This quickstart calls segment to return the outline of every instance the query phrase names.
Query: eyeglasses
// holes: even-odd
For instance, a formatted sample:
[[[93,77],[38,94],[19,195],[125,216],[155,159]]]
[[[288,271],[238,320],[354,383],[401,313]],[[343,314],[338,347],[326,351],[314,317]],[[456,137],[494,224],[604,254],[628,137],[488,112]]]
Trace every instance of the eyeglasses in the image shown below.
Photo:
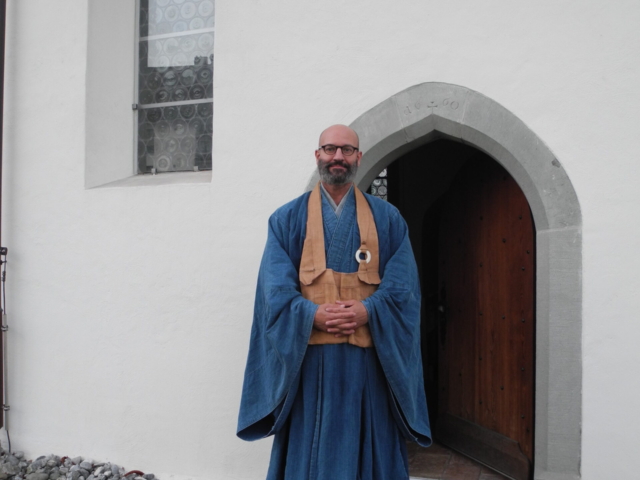
[[[329,144],[318,147],[323,150],[325,154],[330,155],[334,155],[337,153],[337,149],[341,149],[343,155],[348,156],[352,155],[359,148],[348,145],[340,146]]]

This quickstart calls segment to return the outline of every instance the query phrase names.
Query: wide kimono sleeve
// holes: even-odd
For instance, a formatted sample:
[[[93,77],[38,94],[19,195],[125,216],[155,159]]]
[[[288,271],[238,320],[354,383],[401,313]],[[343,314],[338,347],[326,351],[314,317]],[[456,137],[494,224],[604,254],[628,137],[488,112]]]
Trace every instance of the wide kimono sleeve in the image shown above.
[[[244,440],[255,440],[275,433],[288,413],[285,399],[294,397],[300,370],[310,336],[317,305],[301,296],[298,276],[299,250],[296,246],[301,235],[298,228],[276,212],[269,220],[268,238],[259,270],[249,351],[245,373],[237,431],[237,435]]]
[[[375,218],[380,239],[381,257],[387,259],[383,272],[381,284],[375,293],[363,301],[369,315],[369,327],[377,353],[391,391],[396,421],[407,438],[424,446],[431,445],[431,435],[425,394],[420,343],[420,288],[417,268],[409,238],[407,225],[395,209],[391,214]]]

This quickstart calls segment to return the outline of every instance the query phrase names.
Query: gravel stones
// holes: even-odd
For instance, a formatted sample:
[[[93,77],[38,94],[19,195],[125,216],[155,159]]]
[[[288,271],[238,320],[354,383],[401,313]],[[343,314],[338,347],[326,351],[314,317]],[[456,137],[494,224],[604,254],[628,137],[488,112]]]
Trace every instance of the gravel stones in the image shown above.
[[[153,473],[145,474],[137,470],[127,471],[121,466],[107,462],[99,462],[79,456],[71,458],[54,455],[41,456],[32,461],[24,458],[24,452],[18,451],[9,453],[0,448],[0,480],[157,480]]]
[[[19,465],[12,465],[9,463],[0,464],[0,479],[5,479],[16,476],[21,473],[21,469]]]
[[[49,476],[49,474],[45,473],[31,473],[26,476],[26,480],[48,480]]]

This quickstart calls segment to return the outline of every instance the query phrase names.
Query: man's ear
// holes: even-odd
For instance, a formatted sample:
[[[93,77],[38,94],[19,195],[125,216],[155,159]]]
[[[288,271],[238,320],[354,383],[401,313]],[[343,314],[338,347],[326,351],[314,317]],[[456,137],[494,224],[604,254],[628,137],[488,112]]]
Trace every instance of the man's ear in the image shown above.
[[[361,160],[363,154],[361,153],[363,152],[358,151],[357,155],[357,159],[356,163],[359,168]]]
[[[320,149],[318,149],[314,152],[316,160],[316,164],[317,164],[320,158]]]

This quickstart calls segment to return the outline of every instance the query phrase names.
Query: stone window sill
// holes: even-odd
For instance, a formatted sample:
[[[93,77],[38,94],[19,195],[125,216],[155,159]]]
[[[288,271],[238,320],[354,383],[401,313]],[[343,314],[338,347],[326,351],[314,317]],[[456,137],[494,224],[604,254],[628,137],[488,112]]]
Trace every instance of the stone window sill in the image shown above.
[[[168,185],[198,184],[211,183],[212,175],[212,171],[205,171],[201,172],[178,172],[162,173],[154,175],[148,174],[135,175],[130,177],[105,184],[94,188],[136,187],[150,187]]]

